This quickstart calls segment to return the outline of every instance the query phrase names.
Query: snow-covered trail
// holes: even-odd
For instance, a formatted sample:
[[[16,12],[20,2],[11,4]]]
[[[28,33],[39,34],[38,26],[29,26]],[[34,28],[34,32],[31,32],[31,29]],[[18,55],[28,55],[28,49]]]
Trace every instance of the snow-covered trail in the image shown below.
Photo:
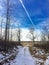
[[[10,62],[10,65],[36,65],[36,60],[33,58],[32,57],[29,51],[29,48],[27,47],[20,47],[19,50],[19,52],[17,56],[14,60]]]

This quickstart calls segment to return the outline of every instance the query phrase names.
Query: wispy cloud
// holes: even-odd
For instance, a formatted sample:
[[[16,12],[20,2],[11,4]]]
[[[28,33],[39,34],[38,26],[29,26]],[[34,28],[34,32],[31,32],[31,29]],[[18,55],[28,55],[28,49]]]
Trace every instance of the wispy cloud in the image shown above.
[[[26,5],[24,5],[22,0],[19,0],[22,5],[22,6],[24,9],[28,17],[34,28],[35,28],[35,26],[27,10],[25,6]]]
[[[49,30],[49,18],[46,18],[44,21],[40,22],[37,26],[42,28],[46,26]]]

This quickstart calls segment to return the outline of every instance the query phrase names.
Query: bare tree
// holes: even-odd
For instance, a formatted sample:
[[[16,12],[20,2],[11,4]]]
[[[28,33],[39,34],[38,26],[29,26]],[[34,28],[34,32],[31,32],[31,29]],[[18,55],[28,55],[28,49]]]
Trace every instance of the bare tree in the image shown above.
[[[44,31],[41,31],[41,41],[44,42],[46,41],[46,36]]]
[[[1,36],[0,34],[2,40],[2,28],[3,16],[0,22],[1,30],[0,29],[1,32]]]
[[[12,40],[12,26],[11,28],[11,42]]]
[[[48,32],[48,42],[49,40],[49,30]]]
[[[34,43],[36,36],[34,35],[34,31],[35,31],[33,27],[32,26],[29,30],[28,38],[29,37],[30,38],[33,43]]]
[[[9,42],[9,33],[10,23],[12,12],[11,14],[12,10],[12,9],[14,5],[13,3],[12,5],[12,0],[3,0],[3,2],[4,6],[3,6],[5,10],[4,14],[6,18],[6,22],[5,31],[5,40],[8,40]]]
[[[18,43],[21,44],[21,30],[22,29],[18,28],[17,33]]]
[[[9,7],[10,9],[9,4],[10,0],[7,0],[7,4],[6,7],[7,5],[6,14],[6,24],[5,35],[5,40],[9,40],[9,27],[10,23],[9,16]]]
[[[48,26],[44,26],[41,32],[41,41],[45,43],[47,42],[45,41],[49,41],[49,31],[47,27]]]
[[[6,16],[6,20],[5,31],[5,44],[4,49],[6,49],[6,41],[8,40],[9,42],[9,32],[10,24],[10,20],[12,13],[11,15],[12,10],[11,9],[13,5],[12,4],[11,0],[3,0],[4,7],[5,11],[4,15]]]

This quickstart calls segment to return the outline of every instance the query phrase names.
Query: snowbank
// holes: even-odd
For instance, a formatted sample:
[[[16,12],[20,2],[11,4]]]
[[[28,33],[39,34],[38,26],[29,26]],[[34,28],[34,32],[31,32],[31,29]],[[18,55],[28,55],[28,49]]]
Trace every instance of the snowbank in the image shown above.
[[[49,56],[48,56],[44,64],[45,65],[49,65]]]

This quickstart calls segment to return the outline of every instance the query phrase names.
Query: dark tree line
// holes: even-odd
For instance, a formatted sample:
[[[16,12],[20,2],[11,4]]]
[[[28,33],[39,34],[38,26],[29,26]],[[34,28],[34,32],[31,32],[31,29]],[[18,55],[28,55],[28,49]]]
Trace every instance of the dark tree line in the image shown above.
[[[13,37],[12,30],[12,26],[10,26],[11,23],[9,22],[13,22],[10,20],[12,19],[11,16],[13,16],[11,12],[12,12],[12,9],[14,5],[13,5],[11,0],[3,0],[3,1],[5,12],[3,15],[5,15],[6,20],[5,27],[5,32],[4,36],[5,34],[4,38],[5,37],[4,41],[5,39],[4,49],[7,50],[6,44],[7,46],[7,40],[9,43],[9,38],[10,40],[9,36],[10,38],[10,28],[11,30],[11,42],[12,40],[12,35]],[[19,28],[17,32],[19,33],[17,33],[18,39],[19,44],[20,44],[20,40],[21,42],[20,37],[20,30]],[[2,28],[3,18],[3,16],[0,24],[2,25],[0,25],[1,29],[1,38],[2,36]],[[13,19],[13,21],[14,21],[14,20]],[[13,23],[13,25],[14,25],[14,24]]]

